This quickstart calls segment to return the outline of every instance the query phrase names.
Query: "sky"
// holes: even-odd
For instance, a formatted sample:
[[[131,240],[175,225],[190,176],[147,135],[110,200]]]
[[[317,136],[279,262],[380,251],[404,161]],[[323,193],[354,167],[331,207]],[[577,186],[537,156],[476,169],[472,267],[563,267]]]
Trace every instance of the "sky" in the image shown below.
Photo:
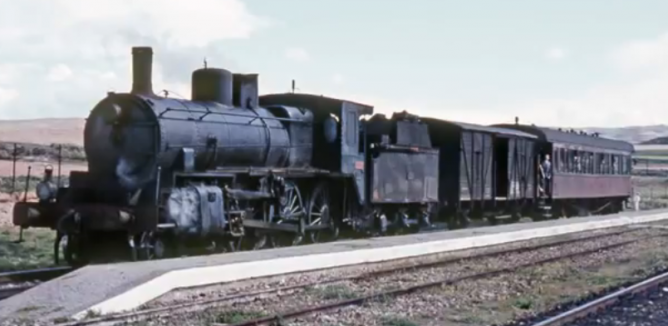
[[[152,46],[155,52],[153,82],[155,92],[166,89],[174,96],[189,98],[191,70],[202,67],[205,57],[209,65],[244,73],[260,73],[260,93],[289,92],[293,78],[299,92],[320,94],[370,104],[383,113],[407,110],[425,116],[484,124],[511,122],[518,116],[521,122],[563,127],[648,125],[668,123],[668,0],[559,0],[477,0],[463,1],[437,0],[187,0],[0,0],[0,119],[24,119],[54,117],[85,117],[108,90],[129,91],[131,84],[131,46]]]

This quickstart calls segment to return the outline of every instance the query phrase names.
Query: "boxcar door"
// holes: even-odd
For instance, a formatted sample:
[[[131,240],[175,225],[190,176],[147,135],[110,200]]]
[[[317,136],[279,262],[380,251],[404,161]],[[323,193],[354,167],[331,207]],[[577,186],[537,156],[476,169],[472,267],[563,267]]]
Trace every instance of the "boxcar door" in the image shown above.
[[[364,130],[360,130],[359,110],[356,104],[344,102],[341,109],[342,132],[341,143],[341,173],[352,174],[360,203],[364,205],[365,201],[364,193],[366,193],[365,184],[365,163],[364,146],[360,146],[360,142],[364,142],[365,136]]]

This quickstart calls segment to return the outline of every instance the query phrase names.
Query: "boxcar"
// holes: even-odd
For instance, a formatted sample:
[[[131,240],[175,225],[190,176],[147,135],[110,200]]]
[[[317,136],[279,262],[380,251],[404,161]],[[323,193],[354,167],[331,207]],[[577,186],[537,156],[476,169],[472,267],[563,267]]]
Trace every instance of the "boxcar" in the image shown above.
[[[428,124],[433,146],[440,150],[439,197],[441,201],[440,213],[451,225],[460,227],[468,223],[469,218],[487,218],[493,221],[499,214],[510,214],[511,218],[518,219],[523,208],[534,201],[534,177],[533,152],[536,136],[522,131],[428,118],[422,119]]]

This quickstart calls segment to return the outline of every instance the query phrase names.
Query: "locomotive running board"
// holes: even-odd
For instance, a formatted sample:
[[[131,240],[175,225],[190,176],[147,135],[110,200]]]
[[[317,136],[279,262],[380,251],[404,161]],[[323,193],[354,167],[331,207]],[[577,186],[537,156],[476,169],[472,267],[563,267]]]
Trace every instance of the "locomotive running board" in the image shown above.
[[[281,224],[264,222],[264,221],[246,219],[243,222],[243,226],[249,228],[268,230],[301,233],[300,226],[299,224]],[[331,227],[328,225],[313,225],[315,226],[304,225],[302,230],[306,231],[325,230]]]

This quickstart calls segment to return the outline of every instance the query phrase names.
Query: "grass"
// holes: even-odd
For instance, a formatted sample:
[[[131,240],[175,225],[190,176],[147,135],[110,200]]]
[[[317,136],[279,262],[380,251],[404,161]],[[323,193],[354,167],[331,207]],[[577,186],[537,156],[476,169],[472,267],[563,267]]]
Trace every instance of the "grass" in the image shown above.
[[[0,193],[12,193],[12,189],[15,192],[23,193],[26,188],[27,183],[29,192],[34,192],[37,184],[43,179],[42,175],[31,175],[29,179],[26,175],[20,175],[15,178],[14,183],[11,176],[0,176]]]
[[[313,287],[306,290],[316,294],[325,300],[336,300],[353,299],[357,297],[355,293],[351,289],[344,285],[328,285],[324,287]]]
[[[55,144],[46,145],[26,143],[17,143],[16,148],[16,158],[20,160],[39,158],[46,158],[51,161],[57,161],[60,155],[62,161],[77,161],[81,162],[86,161],[86,158],[84,150],[82,146],[67,144]],[[12,160],[14,156],[14,143],[4,142],[0,142],[0,159],[5,160]]]
[[[640,194],[641,198],[640,207],[642,209],[655,209],[668,207],[668,178],[652,177],[644,177],[634,176],[632,179],[633,188],[636,193]]]
[[[0,229],[0,271],[8,271],[39,268],[53,266],[53,241],[55,236],[53,231],[48,229],[28,229],[24,230],[24,243],[14,243],[19,237],[19,229],[12,227],[10,228],[4,228]]]
[[[239,323],[247,320],[251,320],[261,318],[267,316],[264,313],[255,311],[231,310],[233,311],[226,311],[219,314],[214,322],[216,323],[233,324]]]

